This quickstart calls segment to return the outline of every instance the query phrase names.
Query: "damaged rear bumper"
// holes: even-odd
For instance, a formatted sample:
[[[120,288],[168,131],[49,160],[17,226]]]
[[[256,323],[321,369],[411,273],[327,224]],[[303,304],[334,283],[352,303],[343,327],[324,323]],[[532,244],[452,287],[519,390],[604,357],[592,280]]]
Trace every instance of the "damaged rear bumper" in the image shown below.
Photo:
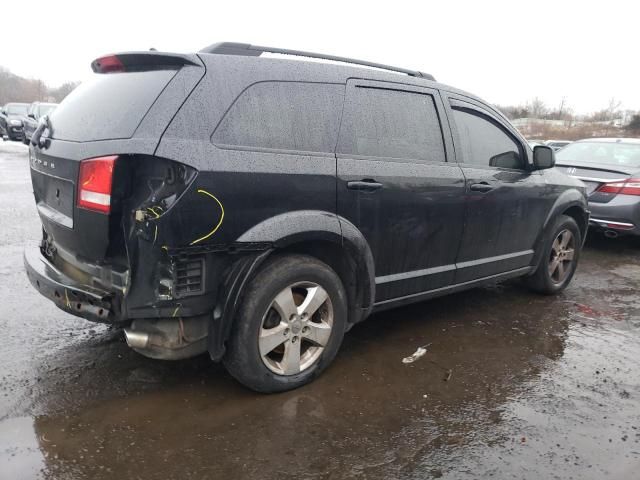
[[[44,296],[52,301],[61,309],[71,314],[96,322],[112,322],[117,321],[112,307],[113,293],[91,286],[83,285],[68,277],[44,257],[39,248],[34,246],[26,248],[23,256],[26,273],[32,285]]]

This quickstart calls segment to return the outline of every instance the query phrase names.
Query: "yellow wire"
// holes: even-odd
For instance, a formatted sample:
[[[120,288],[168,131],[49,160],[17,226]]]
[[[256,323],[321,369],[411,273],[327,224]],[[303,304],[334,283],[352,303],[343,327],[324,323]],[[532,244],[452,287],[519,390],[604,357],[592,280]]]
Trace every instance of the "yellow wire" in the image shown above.
[[[161,216],[156,212],[155,211],[153,207],[149,207],[146,209],[150,211],[155,215],[155,219],[159,218]]]
[[[207,239],[211,236],[218,230],[222,223],[225,215],[224,208],[220,200],[210,193],[202,189],[198,189],[197,192],[204,194],[210,197],[215,200],[218,204],[221,210],[221,215],[219,220],[217,224],[213,230],[206,235],[191,242],[190,245],[193,245],[197,243]]]

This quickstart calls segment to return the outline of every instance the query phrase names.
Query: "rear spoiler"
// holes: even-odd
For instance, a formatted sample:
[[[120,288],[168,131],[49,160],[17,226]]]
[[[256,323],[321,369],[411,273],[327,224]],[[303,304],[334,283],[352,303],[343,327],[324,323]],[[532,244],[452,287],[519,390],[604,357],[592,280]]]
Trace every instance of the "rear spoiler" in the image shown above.
[[[143,52],[127,52],[108,55],[98,58],[91,63],[92,70],[96,73],[111,73],[154,70],[175,69],[188,65],[197,66],[203,66],[196,55],[191,55],[150,51]]]

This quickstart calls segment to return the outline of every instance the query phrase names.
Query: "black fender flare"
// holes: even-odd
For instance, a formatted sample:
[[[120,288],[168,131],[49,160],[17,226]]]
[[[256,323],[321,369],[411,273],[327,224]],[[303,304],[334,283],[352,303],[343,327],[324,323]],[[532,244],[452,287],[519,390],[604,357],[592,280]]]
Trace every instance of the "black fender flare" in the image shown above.
[[[582,241],[584,242],[588,225],[589,216],[588,203],[583,193],[576,189],[570,189],[564,191],[556,200],[546,217],[542,228],[535,242],[535,252],[532,264],[537,268],[541,259],[543,248],[543,243],[548,231],[552,226],[557,217],[573,207],[578,207],[581,211],[584,217],[583,221],[585,226]]]
[[[350,306],[350,323],[356,323],[366,317],[372,310],[375,297],[375,276],[373,256],[366,240],[360,231],[349,221],[333,213],[317,210],[300,210],[274,216],[254,226],[238,237],[235,245],[263,245],[262,251],[248,252],[230,265],[219,293],[220,302],[215,307],[209,329],[208,351],[214,361],[221,360],[225,352],[225,343],[228,338],[246,285],[252,276],[272,253],[295,244],[310,241],[324,241],[333,243],[342,247],[352,260],[355,269],[356,285],[356,305]]]

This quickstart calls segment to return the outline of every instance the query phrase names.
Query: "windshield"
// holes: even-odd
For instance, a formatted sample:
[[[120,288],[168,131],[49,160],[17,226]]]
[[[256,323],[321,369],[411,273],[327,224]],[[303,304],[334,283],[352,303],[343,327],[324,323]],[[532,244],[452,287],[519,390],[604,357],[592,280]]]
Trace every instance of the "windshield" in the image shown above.
[[[28,110],[28,105],[26,104],[9,104],[6,108],[8,116],[9,115],[26,115]]]
[[[589,163],[600,163],[624,166],[640,167],[640,144],[597,142],[577,142],[569,145],[556,153],[556,159],[558,163],[569,162],[575,161]]]

